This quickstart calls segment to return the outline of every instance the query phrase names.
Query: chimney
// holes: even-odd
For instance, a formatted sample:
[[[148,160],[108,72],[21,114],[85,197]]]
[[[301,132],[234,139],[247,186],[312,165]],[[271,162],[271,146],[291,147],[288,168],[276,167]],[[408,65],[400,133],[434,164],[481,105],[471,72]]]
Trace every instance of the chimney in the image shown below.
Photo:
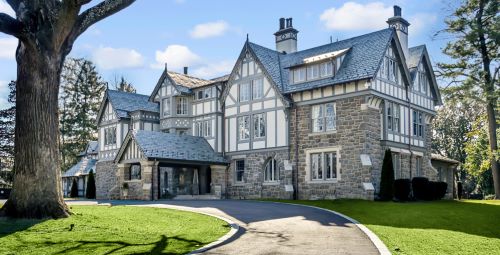
[[[183,70],[184,75],[187,75],[188,73],[188,67],[184,67],[184,72]]]
[[[403,18],[402,15],[402,8],[396,5],[394,7],[394,16],[388,19],[387,22],[390,25],[388,26],[395,29],[395,30],[403,51],[406,60],[407,57],[408,58],[409,53],[408,40],[408,26],[410,26],[410,23]]]
[[[279,18],[279,29],[275,34],[274,32],[276,43],[276,50],[279,52],[292,53],[297,51],[297,35],[299,31],[293,28],[292,18]]]

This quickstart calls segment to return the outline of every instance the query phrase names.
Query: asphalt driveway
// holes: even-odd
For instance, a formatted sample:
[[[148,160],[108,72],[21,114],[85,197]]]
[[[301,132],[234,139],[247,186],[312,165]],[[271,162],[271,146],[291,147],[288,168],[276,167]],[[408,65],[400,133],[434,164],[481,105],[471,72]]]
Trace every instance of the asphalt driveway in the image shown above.
[[[378,250],[366,234],[351,222],[333,213],[313,208],[287,204],[239,200],[193,200],[185,201],[169,200],[165,201],[97,201],[101,203],[110,203],[114,205],[137,205],[170,208],[186,209],[197,212],[203,212],[223,217],[231,220],[240,226],[238,233],[227,241],[216,247],[205,252],[204,254],[331,254],[379,254]],[[74,201],[67,201],[68,204],[83,204],[96,202]]]

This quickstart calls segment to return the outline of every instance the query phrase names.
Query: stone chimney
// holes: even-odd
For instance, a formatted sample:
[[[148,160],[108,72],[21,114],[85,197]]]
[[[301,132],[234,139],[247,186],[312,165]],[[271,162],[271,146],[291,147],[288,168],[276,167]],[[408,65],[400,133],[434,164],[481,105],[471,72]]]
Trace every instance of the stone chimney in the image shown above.
[[[394,16],[388,19],[387,22],[389,25],[389,27],[394,28],[396,32],[406,59],[407,59],[409,54],[408,43],[408,26],[410,26],[410,23],[403,18],[402,15],[402,8],[396,5],[394,7]]]
[[[279,30],[275,33],[274,33],[276,41],[276,50],[280,52],[288,53],[292,53],[297,51],[297,35],[299,31],[293,28],[292,18],[279,18]]]
[[[187,75],[188,73],[188,67],[184,67],[183,73],[185,74],[183,75]]]

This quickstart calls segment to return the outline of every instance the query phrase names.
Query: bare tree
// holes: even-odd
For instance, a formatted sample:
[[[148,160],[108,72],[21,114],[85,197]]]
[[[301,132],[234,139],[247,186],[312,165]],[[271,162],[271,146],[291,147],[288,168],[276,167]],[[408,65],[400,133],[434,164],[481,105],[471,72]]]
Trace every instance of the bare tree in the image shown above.
[[[17,82],[15,156],[16,168],[12,193],[2,209],[2,214],[12,217],[35,218],[43,218],[48,217],[57,218],[66,217],[71,213],[63,200],[60,182],[61,176],[58,142],[59,131],[58,118],[58,96],[62,66],[66,57],[70,52],[76,39],[91,26],[101,20],[116,13],[132,4],[136,0],[105,0],[83,11],[82,6],[89,4],[92,0],[6,0],[16,13],[17,19],[0,12],[0,31],[20,39],[16,53],[17,67]]]

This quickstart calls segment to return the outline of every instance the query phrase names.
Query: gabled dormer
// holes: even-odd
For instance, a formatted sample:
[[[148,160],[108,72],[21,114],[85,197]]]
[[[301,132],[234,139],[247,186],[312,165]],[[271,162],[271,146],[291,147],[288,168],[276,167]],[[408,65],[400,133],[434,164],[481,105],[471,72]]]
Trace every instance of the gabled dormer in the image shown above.
[[[349,48],[345,48],[347,49],[343,49],[325,53],[311,56],[304,58],[301,63],[295,66],[290,66],[289,68],[290,70],[288,79],[290,79],[288,83],[293,85],[302,83],[307,82],[324,79],[333,78],[339,69],[344,59],[345,55]]]

